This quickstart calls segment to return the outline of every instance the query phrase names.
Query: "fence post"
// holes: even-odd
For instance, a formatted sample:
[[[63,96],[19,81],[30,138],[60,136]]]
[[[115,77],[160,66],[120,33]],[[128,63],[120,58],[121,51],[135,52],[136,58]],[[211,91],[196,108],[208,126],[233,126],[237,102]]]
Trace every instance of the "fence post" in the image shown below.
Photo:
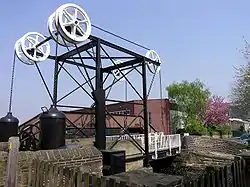
[[[120,181],[119,187],[127,187],[126,181]]]
[[[219,171],[216,167],[215,174],[215,181],[216,181],[215,185],[217,186],[221,186],[221,182],[222,182],[220,179],[220,169]]]
[[[216,185],[215,182],[216,184],[215,174],[214,170],[212,173],[211,171],[211,184],[209,184],[213,187],[217,186]]]
[[[61,166],[58,168],[59,170],[58,174],[59,172],[58,176],[59,186],[62,187],[63,185],[63,181],[64,183],[63,178],[63,172],[64,168],[65,167]]]
[[[178,135],[178,141],[179,149],[179,153],[181,153],[181,148],[182,144],[181,141],[181,137],[179,133]]]
[[[109,186],[108,184],[108,187],[116,187],[116,183],[115,179],[111,178],[110,178],[108,182]]]
[[[155,159],[158,159],[158,155],[157,144],[158,134],[156,133],[154,133],[154,145],[155,151],[154,149],[155,155]]]
[[[58,186],[58,181],[59,169],[58,165],[54,164],[53,177],[54,175],[54,186],[58,187],[56,186]]]
[[[17,186],[17,182],[16,175],[18,167],[18,154],[20,142],[19,141],[19,137],[10,137],[9,140],[9,149],[7,165],[6,172],[7,176],[5,184],[5,187],[15,187]]]
[[[47,186],[49,183],[50,176],[49,175],[49,169],[50,167],[48,161],[47,161],[43,164],[45,164],[44,167],[44,182],[46,187],[47,187]]]
[[[82,187],[82,175],[81,171],[77,171],[76,176],[76,180],[77,184],[76,187]]]
[[[194,182],[193,186],[196,187],[201,187],[199,185],[199,181],[197,179],[192,182]]]
[[[246,187],[247,185],[247,175],[246,177],[247,170],[246,163],[245,159],[242,159],[242,172],[243,170],[242,175],[243,180],[242,183],[243,185],[241,186]]]
[[[192,187],[192,183],[193,182],[189,181],[185,184],[184,183],[184,187]]]
[[[55,185],[55,181],[54,168],[54,164],[53,163],[49,163],[49,167],[48,176],[49,177],[48,180],[48,187],[54,187]]]
[[[237,182],[238,186],[242,187],[240,186],[242,186],[241,176],[242,174],[240,164],[240,160],[237,160],[236,163],[236,168],[237,178]]]
[[[75,185],[75,180],[77,169],[78,168],[70,168],[70,174],[69,185],[70,187],[74,187]]]
[[[37,178],[36,187],[41,187],[39,186],[43,185],[43,180],[44,180],[43,176],[44,170],[44,161],[40,161],[40,164],[38,166],[38,171],[39,171],[37,175]]]
[[[88,173],[84,173],[83,179],[84,177],[84,183],[83,187],[90,187],[90,180],[89,179],[90,175]]]
[[[99,187],[106,187],[107,186],[107,182],[109,182],[105,179],[107,178],[103,176],[101,178],[101,186]],[[125,187],[126,187],[126,186],[125,185]]]
[[[237,186],[237,176],[236,171],[235,162],[233,162],[231,166],[232,175],[233,177],[232,176],[233,180],[233,185],[236,186]]]
[[[203,175],[199,178],[198,185],[200,187],[205,187],[205,176]]]
[[[243,163],[242,161],[244,160],[242,158],[239,162],[240,176],[241,186],[244,187],[244,171],[245,173],[243,166],[242,162]]]
[[[225,178],[224,175],[225,177],[224,172],[224,167],[223,167],[219,169],[219,175],[221,183],[221,187],[226,187],[225,184],[226,186],[225,182]]]
[[[35,158],[32,158],[31,162],[29,163],[28,170],[28,184],[26,185],[31,186],[34,184],[34,179],[36,175],[36,170],[35,172],[36,168],[34,168],[36,165],[35,166],[36,162]]]
[[[96,178],[99,178],[95,175],[92,175],[92,180],[91,178],[92,186],[93,187],[98,187],[98,179]]]
[[[64,170],[63,174],[64,172],[65,184],[64,183],[65,187],[71,187],[70,184],[70,170],[67,166],[66,168],[65,166]]]
[[[210,173],[206,173],[205,176],[205,182],[208,187],[212,186],[211,185],[211,174]]]
[[[38,172],[39,172],[37,169],[39,163],[38,159],[35,159],[33,160],[34,164],[34,175],[32,177],[32,182],[31,186],[34,187],[36,187],[37,181]]]
[[[168,136],[169,140],[169,153],[171,157],[172,153],[171,147],[172,145],[171,140],[171,136]]]

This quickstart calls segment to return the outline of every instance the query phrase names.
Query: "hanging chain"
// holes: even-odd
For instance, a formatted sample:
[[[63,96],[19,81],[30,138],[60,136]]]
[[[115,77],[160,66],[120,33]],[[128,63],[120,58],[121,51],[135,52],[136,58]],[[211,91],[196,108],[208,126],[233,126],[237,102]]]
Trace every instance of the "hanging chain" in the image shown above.
[[[162,104],[163,100],[162,102],[163,98],[162,87],[162,83],[161,70],[159,72],[159,78],[160,90],[160,94],[161,104],[160,102],[161,106],[161,124],[163,127],[165,131],[164,123],[164,119],[163,115],[164,115],[163,111],[164,109]]]
[[[127,80],[125,80],[125,85],[124,83],[125,87],[125,100],[127,103],[128,99],[128,89]],[[127,118],[129,114],[126,113],[125,116],[126,114],[124,122],[124,127],[127,128]],[[124,108],[127,110],[125,110],[127,113],[128,109],[129,108]]]
[[[14,54],[12,68],[11,83],[10,90],[9,105],[9,112],[10,114],[12,110],[12,106],[13,92],[14,81],[15,75],[15,69],[16,59],[16,55],[14,51]]]
[[[53,105],[55,108],[57,104],[58,88],[58,81],[59,67],[58,62],[59,64],[58,59],[58,48],[59,44],[58,43],[59,34],[57,31],[57,36],[56,41],[57,39],[56,46],[55,58],[54,69],[54,75],[53,90]]]

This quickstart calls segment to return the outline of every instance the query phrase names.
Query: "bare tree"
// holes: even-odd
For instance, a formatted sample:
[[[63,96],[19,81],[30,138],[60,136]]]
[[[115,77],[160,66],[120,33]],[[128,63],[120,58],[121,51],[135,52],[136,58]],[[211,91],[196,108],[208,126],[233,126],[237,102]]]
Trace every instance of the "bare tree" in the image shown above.
[[[231,98],[232,103],[231,114],[232,112],[233,117],[248,118],[249,118],[250,110],[250,45],[245,39],[245,44],[244,49],[240,50],[240,51],[245,59],[246,60],[246,64],[242,65],[239,67],[235,67],[236,72],[235,79],[235,80],[232,86],[232,91],[230,96]]]

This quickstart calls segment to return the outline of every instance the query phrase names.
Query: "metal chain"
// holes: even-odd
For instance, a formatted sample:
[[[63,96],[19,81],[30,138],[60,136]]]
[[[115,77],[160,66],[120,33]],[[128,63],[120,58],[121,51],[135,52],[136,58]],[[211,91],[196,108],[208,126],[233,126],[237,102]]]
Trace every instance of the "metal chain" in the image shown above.
[[[127,80],[123,80],[125,81],[124,87],[125,85],[125,100],[127,103],[128,99],[128,89]],[[127,126],[127,120],[128,114],[124,114],[127,116],[125,116],[124,125],[125,129]],[[125,108],[127,112],[127,110],[129,109]]]
[[[159,78],[160,90],[160,94],[161,104],[160,102],[161,106],[161,125],[162,125],[164,130],[165,130],[164,123],[164,119],[163,115],[164,115],[163,111],[164,109],[162,101],[163,103],[162,99],[163,100],[162,86],[162,82],[161,69],[159,72]]]
[[[14,51],[14,54],[12,68],[11,83],[10,90],[9,105],[9,113],[11,113],[12,107],[13,92],[14,81],[15,75],[15,69],[16,59],[16,55]]]
[[[53,105],[55,108],[57,104],[58,88],[58,78],[59,74],[58,73],[59,69],[58,60],[58,48],[59,46],[58,41],[59,35],[57,32],[57,36],[56,41],[57,39],[56,46],[55,57],[54,70],[54,74],[53,89]]]

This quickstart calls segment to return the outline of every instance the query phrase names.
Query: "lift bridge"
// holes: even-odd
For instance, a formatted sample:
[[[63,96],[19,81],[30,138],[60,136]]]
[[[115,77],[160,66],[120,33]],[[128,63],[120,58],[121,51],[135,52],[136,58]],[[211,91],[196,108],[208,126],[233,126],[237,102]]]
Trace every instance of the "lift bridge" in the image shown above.
[[[71,3],[67,3],[62,5],[52,12],[48,19],[47,26],[48,30],[47,34],[35,32],[29,32],[19,38],[15,44],[12,66],[12,70],[10,86],[9,109],[7,115],[0,119],[0,142],[6,142],[10,136],[19,136],[21,141],[21,150],[39,150],[58,149],[66,146],[65,140],[66,136],[65,130],[67,126],[75,127],[80,133],[84,127],[79,127],[69,120],[64,109],[82,109],[91,108],[90,113],[94,115],[95,139],[95,147],[100,150],[106,150],[106,143],[105,139],[117,139],[128,138],[141,151],[144,158],[143,167],[149,167],[149,159],[156,159],[160,157],[176,154],[180,152],[181,144],[180,135],[164,135],[164,133],[149,133],[149,128],[153,128],[149,121],[148,99],[152,90],[157,75],[159,75],[159,94],[162,99],[161,68],[161,60],[158,54],[155,50],[141,45],[101,28],[93,24],[85,11],[78,5]],[[33,124],[26,126],[18,126],[19,120],[12,115],[12,97],[15,74],[16,60],[36,70],[38,74],[50,100],[50,108],[37,116],[39,125]],[[127,99],[131,97],[135,98],[141,102],[134,102],[138,109],[136,117],[141,119],[141,124],[143,129],[144,135],[134,135],[129,133],[128,129],[134,122],[124,125],[115,118],[106,107],[107,103],[123,103],[132,104]],[[106,137],[106,121],[108,118],[113,120],[126,135],[112,136]],[[73,105],[63,100],[74,93],[78,89],[82,91],[81,99],[83,97],[86,103],[91,103],[90,106]],[[45,65],[44,60],[50,61],[48,70],[54,69],[53,74],[53,84],[49,85],[44,76],[40,68]],[[92,29],[95,29],[115,38],[115,43],[108,40],[92,34]],[[124,89],[125,99],[122,99],[118,96],[114,96],[110,93],[115,85],[119,93],[123,93],[122,88],[119,84],[122,80],[125,84]],[[68,93],[62,89],[66,85],[65,78],[70,78],[76,87],[70,89]],[[164,107],[161,102],[161,117],[163,125],[163,113]],[[117,44],[118,38],[123,44]],[[31,79],[27,76],[27,82]],[[118,141],[115,140],[112,146]]]
[[[158,159],[164,158],[170,156],[174,156],[181,153],[181,139],[180,134],[165,135],[163,132],[157,132],[153,133],[149,133],[148,135],[149,143],[149,151],[151,159],[155,160]],[[128,135],[126,134],[121,136],[117,135],[110,136],[106,136],[106,142],[113,141],[122,141],[126,140],[129,141],[133,139],[138,141],[144,148],[145,144],[144,139],[144,134],[134,134]],[[138,155],[136,156],[142,155],[142,153]]]

